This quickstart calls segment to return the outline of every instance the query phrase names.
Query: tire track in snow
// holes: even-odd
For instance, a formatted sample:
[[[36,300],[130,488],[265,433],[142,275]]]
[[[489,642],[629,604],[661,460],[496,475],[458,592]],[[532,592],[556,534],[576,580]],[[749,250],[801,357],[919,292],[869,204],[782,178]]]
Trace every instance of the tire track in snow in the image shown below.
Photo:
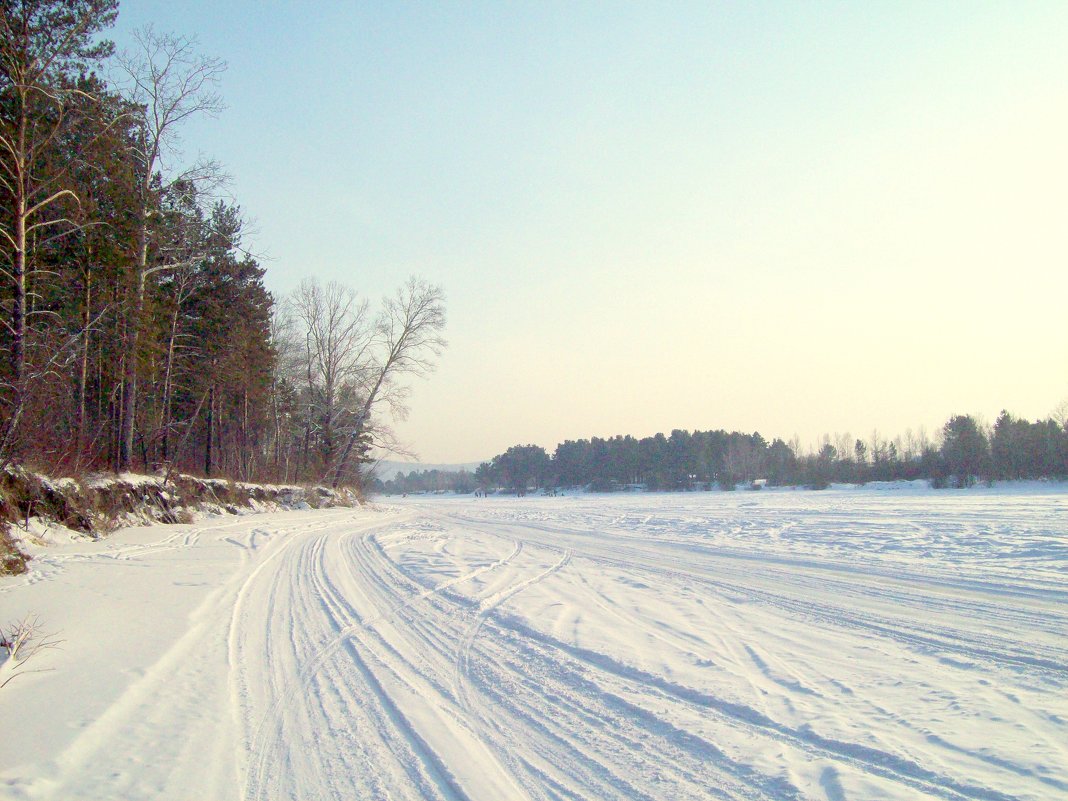
[[[582,745],[582,730],[609,730],[613,741],[636,757],[648,748],[643,734],[627,735],[628,728],[649,733],[676,747],[694,751],[697,759],[688,769],[678,759],[662,760],[658,770],[660,782],[673,781],[672,797],[691,797],[694,788],[699,788],[700,798],[756,798],[795,799],[797,789],[781,781],[755,777],[751,769],[730,760],[712,744],[694,737],[636,707],[618,715],[618,709],[593,710],[590,705],[596,694],[586,686],[577,691],[574,682],[557,686],[559,675],[540,674],[538,680],[522,679],[536,699],[552,700],[550,712],[532,703],[519,710],[516,692],[502,693],[490,689],[490,685],[507,684],[507,677],[500,670],[506,656],[515,656],[517,649],[503,654],[499,637],[489,640],[497,648],[490,648],[481,663],[484,669],[498,668],[493,678],[481,682],[482,693],[496,701],[493,714],[508,710],[520,716],[520,740],[489,721],[470,701],[470,692],[475,691],[471,661],[472,645],[488,623],[507,628],[508,615],[495,614],[503,603],[571,563],[572,549],[564,549],[564,557],[544,572],[485,599],[456,659],[465,708],[479,719],[495,739],[511,740],[518,756],[511,756],[509,761],[542,784],[562,789],[563,785],[521,752],[532,745],[529,734],[537,732],[545,742],[540,751],[545,764],[556,766],[570,765],[570,797],[586,798],[585,792],[596,792],[595,798],[656,799],[616,771],[616,765],[597,755],[604,744],[591,740]],[[521,676],[530,663],[514,665],[514,673]],[[502,745],[496,746],[505,758],[510,756]],[[565,730],[577,739],[568,739]],[[766,794],[759,787],[769,788]]]
[[[621,696],[605,687],[601,674],[595,679],[562,668],[558,655],[540,647],[496,619],[486,624],[496,629],[497,661],[484,660],[477,665],[484,672],[478,683],[480,692],[493,702],[494,715],[512,719],[497,728],[501,739],[512,744],[528,763],[535,751],[543,765],[534,772],[564,771],[554,782],[567,785],[583,798],[655,801],[663,797],[690,798],[759,799],[781,801],[800,798],[797,788],[783,778],[766,775],[746,764],[729,757],[708,738],[694,735],[646,708],[623,701]]]
[[[561,558],[549,568],[530,578],[522,580],[504,590],[495,593],[479,601],[476,619],[464,637],[461,650],[455,660],[458,674],[463,675],[469,674],[470,655],[473,644],[488,617],[501,605],[522,591],[542,581],[566,567],[572,558],[572,550],[564,549]],[[516,554],[521,550],[522,545],[517,543]]]
[[[487,732],[487,722],[484,716],[471,702],[470,662],[473,645],[486,621],[496,608],[524,590],[542,581],[566,567],[571,558],[571,551],[565,549],[557,562],[537,575],[520,581],[479,601],[475,618],[463,635],[459,648],[453,657],[454,675],[454,691],[463,711],[478,720],[481,732]],[[499,759],[516,775],[522,767],[519,759],[507,750],[501,748],[495,737],[483,738],[493,749]],[[517,556],[523,549],[523,542],[516,540],[513,556]]]
[[[784,742],[816,758],[828,758],[853,767],[862,773],[879,776],[930,795],[955,801],[1011,801],[1012,797],[992,789],[951,778],[924,767],[913,761],[870,746],[825,737],[806,727],[796,728],[780,723],[751,707],[723,700],[707,693],[676,684],[655,675],[624,664],[604,654],[570,645],[532,628],[517,618],[498,616],[497,623],[510,628],[519,635],[566,654],[596,671],[606,672],[639,688],[654,688],[668,697],[711,712],[726,724],[751,730],[760,736]],[[823,613],[816,605],[799,603],[782,595],[671,568],[664,565],[606,556],[600,551],[583,549],[582,557],[616,569],[631,568],[640,563],[643,571],[683,581],[696,581],[716,589],[746,595],[782,609],[812,617],[835,626],[843,627],[841,616]],[[846,615],[845,626],[876,631],[897,641],[916,642],[916,638],[895,636],[898,632],[888,626],[864,625],[865,620]],[[997,660],[1014,662],[1013,654],[991,653],[969,646],[968,653],[981,653]],[[619,698],[615,703],[640,719],[642,710]],[[1022,664],[1059,667],[1056,663],[1024,658]],[[1030,778],[1059,788],[1061,783],[1028,774]],[[465,518],[463,524],[477,528],[492,525]],[[527,523],[508,525],[513,537],[516,528],[527,529]],[[599,689],[597,684],[586,682],[585,691],[594,692]],[[544,545],[544,537],[536,536],[533,540]]]
[[[682,563],[682,557],[674,554],[651,554],[648,549],[637,547],[627,542],[613,543],[613,550],[617,553],[628,551],[632,554],[629,560],[607,553],[599,547],[600,543],[593,541],[581,553],[583,557],[607,566],[628,569],[637,564],[646,572],[706,586],[722,592],[738,594],[834,627],[864,630],[928,652],[932,648],[995,663],[1009,663],[1032,670],[1047,671],[1062,680],[1068,676],[1068,648],[1059,652],[1064,657],[1055,659],[1021,653],[1013,647],[1014,643],[990,641],[978,645],[963,639],[954,631],[916,630],[915,626],[902,619],[884,619],[873,613],[864,618],[839,605],[830,606],[828,599],[830,589],[826,587],[819,603],[805,601],[755,586],[752,579],[758,576],[752,572],[740,572],[732,566],[733,557],[728,556],[725,562],[716,550],[700,554],[704,559],[714,561],[719,574],[715,577],[705,574],[697,561],[691,561],[684,570],[669,563]],[[531,540],[542,544],[553,531],[543,526],[519,522],[508,525],[537,532]],[[843,582],[834,593],[835,598],[855,595],[853,583]],[[739,580],[732,581],[721,578],[724,572],[739,572]],[[477,521],[458,517],[467,525],[478,526]],[[860,585],[865,591],[862,597],[871,598],[867,585]],[[555,532],[566,537],[571,532]],[[745,562],[751,564],[755,561],[748,557]]]
[[[335,634],[325,643],[316,647],[301,664],[296,675],[284,683],[273,706],[261,721],[253,738],[252,752],[259,755],[247,778],[244,794],[245,799],[267,798],[269,765],[281,757],[286,714],[291,705],[306,700],[311,683],[343,651],[347,652],[349,662],[354,665],[382,714],[379,723],[388,722],[422,765],[444,798],[462,801],[467,797],[449,770],[383,687],[376,671],[392,668],[385,662],[372,667],[378,660],[363,638],[374,633],[375,626],[404,613],[421,602],[439,595],[447,590],[498,568],[515,558],[523,550],[519,545],[506,557],[468,572],[399,601],[396,590],[388,590],[379,574],[370,583],[378,582],[380,595],[386,602],[386,608],[363,619],[329,578],[323,556],[323,547],[329,534],[316,547],[316,557],[307,573],[313,585],[313,592],[327,608],[328,617],[335,622]],[[396,526],[396,521],[363,531],[354,553],[366,554],[372,550],[375,531],[384,531]],[[347,559],[341,559],[349,582],[358,582]],[[379,731],[382,741],[389,743],[391,734]],[[376,570],[365,566],[363,576],[375,575]],[[354,541],[355,537],[340,535],[339,541]]]
[[[196,767],[206,784],[236,773],[233,757],[234,741],[240,738],[240,726],[235,710],[233,662],[229,650],[233,611],[249,581],[244,558],[235,571],[209,592],[188,617],[188,627],[135,681],[84,729],[58,757],[57,797],[71,797],[68,788],[81,785],[114,796],[130,793],[139,798],[145,787],[154,786],[160,794],[174,793],[182,773]],[[258,525],[254,519],[247,518],[234,522],[200,529],[206,533]],[[187,726],[197,736],[185,739],[168,736],[166,724]],[[157,749],[157,760],[143,768],[141,748]],[[116,786],[117,781],[127,782],[138,770],[145,771],[139,783],[126,787]],[[281,537],[267,559],[275,558],[291,541]],[[165,539],[171,542],[185,540],[190,532],[176,532]],[[206,696],[218,703],[206,712],[200,706]],[[111,764],[110,775],[101,775],[100,764]],[[116,753],[103,753],[106,747]]]
[[[532,691],[536,698],[553,699],[553,711],[579,718],[565,729],[573,733],[606,726],[620,746],[636,756],[646,750],[642,735],[627,737],[622,730],[635,726],[693,755],[694,767],[689,771],[674,763],[661,765],[658,773],[675,775],[674,798],[687,786],[699,786],[701,799],[710,796],[733,799],[797,799],[797,789],[780,778],[765,776],[728,757],[713,744],[688,733],[636,706],[621,710],[621,703],[591,719],[585,705],[604,690],[586,681],[579,692],[570,684],[552,690],[552,677],[543,675]],[[520,716],[519,727],[526,735],[521,743],[512,741],[518,754],[531,746],[531,728],[549,744],[542,756],[548,765],[572,764],[571,784],[595,791],[597,798],[655,799],[614,771],[613,765],[596,757],[597,745],[591,741],[584,748],[553,730],[564,729],[555,718],[533,704],[518,712],[515,693],[497,693],[489,687],[506,683],[507,676],[499,672],[482,683],[482,691],[497,701],[492,713],[515,709]],[[478,718],[490,742],[513,740],[509,733],[491,723],[470,700],[474,685],[472,678],[471,653],[476,638],[490,619],[507,628],[508,615],[493,614],[507,599],[552,575],[571,562],[574,550],[557,548],[540,542],[538,546],[564,552],[560,561],[541,573],[484,599],[456,657],[458,694],[466,711]],[[546,770],[533,765],[529,758],[511,756],[503,745],[495,745],[498,751],[513,767],[541,780],[563,786],[548,777]],[[499,666],[504,655],[498,648],[489,652]],[[502,533],[483,529],[483,533],[500,538]],[[715,784],[709,782],[708,770],[715,770]],[[487,667],[495,662],[489,658],[482,663]],[[523,675],[523,668],[516,665],[516,673]]]
[[[957,781],[924,768],[914,761],[868,746],[840,741],[820,735],[807,726],[792,728],[747,705],[725,700],[706,692],[674,683],[664,678],[625,664],[607,655],[565,643],[531,628],[517,619],[503,618],[496,622],[525,639],[539,643],[554,651],[562,653],[596,671],[609,674],[629,685],[633,694],[647,693],[650,688],[671,699],[711,713],[725,722],[789,744],[813,755],[850,764],[863,772],[881,776],[921,791],[954,801],[1013,801],[1013,797],[990,789]],[[630,713],[642,717],[644,710],[619,696],[609,695],[613,702]],[[588,692],[606,693],[601,686],[575,675]]]

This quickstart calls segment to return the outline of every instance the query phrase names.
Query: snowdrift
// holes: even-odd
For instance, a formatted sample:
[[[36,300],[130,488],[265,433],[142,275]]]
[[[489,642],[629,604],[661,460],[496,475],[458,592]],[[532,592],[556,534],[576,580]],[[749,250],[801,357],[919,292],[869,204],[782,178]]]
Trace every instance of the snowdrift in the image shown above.
[[[54,479],[22,468],[8,467],[0,472],[0,574],[17,574],[26,570],[27,552],[59,536],[66,538],[86,537],[96,539],[124,526],[159,523],[170,524],[191,522],[195,513],[220,514],[358,505],[359,497],[353,490],[279,485],[262,485],[181,475],[170,476],[130,474],[92,476],[82,481],[71,478]]]

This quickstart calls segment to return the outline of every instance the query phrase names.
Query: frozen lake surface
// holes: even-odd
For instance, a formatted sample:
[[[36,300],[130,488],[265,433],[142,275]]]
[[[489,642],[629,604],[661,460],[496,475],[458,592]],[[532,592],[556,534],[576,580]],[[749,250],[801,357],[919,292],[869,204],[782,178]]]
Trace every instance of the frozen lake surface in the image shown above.
[[[14,798],[466,799],[473,801],[524,799],[1062,799],[1068,797],[1068,486],[1037,485],[936,492],[918,488],[507,498],[407,498],[360,509],[262,515],[130,530],[98,543],[75,542],[42,550],[29,575],[0,581],[0,621],[34,611],[67,642],[34,658],[48,672],[19,675],[0,691],[7,719],[0,755],[0,796]]]

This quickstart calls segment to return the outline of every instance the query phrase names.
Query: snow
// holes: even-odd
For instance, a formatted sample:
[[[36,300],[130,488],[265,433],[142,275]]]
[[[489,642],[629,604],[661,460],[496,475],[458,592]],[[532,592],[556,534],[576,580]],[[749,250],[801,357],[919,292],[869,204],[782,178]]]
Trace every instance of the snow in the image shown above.
[[[34,614],[64,644],[34,655],[0,692],[5,724],[0,744],[0,797],[16,799],[586,799],[1062,799],[1068,787],[1068,486],[1038,483],[959,491],[895,485],[824,490],[506,498],[423,497],[351,509],[270,513],[124,530],[100,542],[55,536],[39,548],[28,575],[0,580],[0,624]],[[0,666],[0,683],[12,673],[11,661]]]
[[[125,472],[115,475],[110,473],[92,474],[86,481],[87,486],[96,488],[113,486],[117,484],[124,484],[134,487],[140,487],[150,485],[158,485],[162,479],[160,475]]]

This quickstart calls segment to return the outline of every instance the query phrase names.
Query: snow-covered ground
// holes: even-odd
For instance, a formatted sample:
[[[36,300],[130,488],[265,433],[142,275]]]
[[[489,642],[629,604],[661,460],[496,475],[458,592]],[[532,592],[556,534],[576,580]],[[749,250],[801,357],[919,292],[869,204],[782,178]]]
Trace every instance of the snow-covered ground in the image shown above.
[[[65,643],[35,655],[1,691],[0,797],[72,799],[628,799],[1068,799],[1068,487],[1035,485],[1011,489],[931,492],[908,487],[852,490],[504,498],[411,498],[371,508],[278,513],[124,531],[104,541],[53,545],[33,562],[30,575],[0,580],[0,623],[33,613]]]

